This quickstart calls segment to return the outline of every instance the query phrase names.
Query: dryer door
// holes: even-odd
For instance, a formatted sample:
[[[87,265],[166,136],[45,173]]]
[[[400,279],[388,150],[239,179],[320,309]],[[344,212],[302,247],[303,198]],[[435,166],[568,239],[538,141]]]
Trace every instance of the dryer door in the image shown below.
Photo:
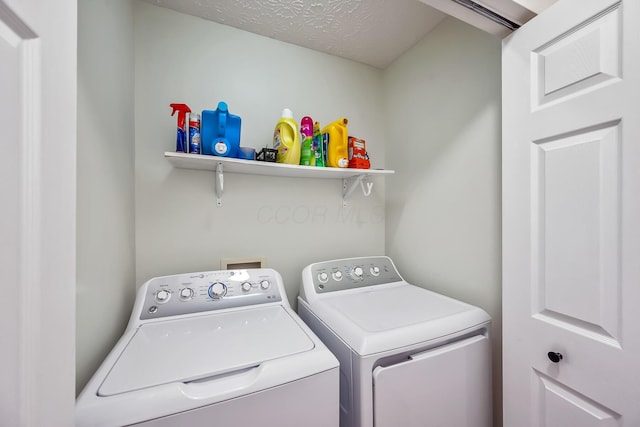
[[[488,338],[482,334],[413,355],[406,362],[386,367],[379,366],[373,370],[374,394],[374,427],[421,427],[426,425],[448,427],[490,427],[492,423],[490,347]]]

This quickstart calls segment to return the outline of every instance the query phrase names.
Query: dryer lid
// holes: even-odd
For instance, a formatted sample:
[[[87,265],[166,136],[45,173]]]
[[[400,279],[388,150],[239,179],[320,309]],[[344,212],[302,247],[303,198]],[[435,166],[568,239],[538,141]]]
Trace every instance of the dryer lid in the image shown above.
[[[404,283],[365,288],[353,293],[336,293],[317,302],[311,309],[361,356],[398,348],[450,335],[489,322],[490,318],[483,310],[460,301],[402,282]]]
[[[270,306],[180,319],[142,324],[131,338],[97,392],[103,397],[173,382],[186,382],[234,372],[256,366],[264,362],[312,350],[315,344],[282,306]]]

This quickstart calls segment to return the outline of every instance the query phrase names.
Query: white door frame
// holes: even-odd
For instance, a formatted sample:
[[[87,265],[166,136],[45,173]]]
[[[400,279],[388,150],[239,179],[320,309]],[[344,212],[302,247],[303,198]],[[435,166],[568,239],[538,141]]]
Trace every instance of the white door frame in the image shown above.
[[[73,426],[75,394],[75,280],[76,140],[76,76],[77,0],[0,0],[0,40],[19,54],[18,68],[17,97],[0,101],[0,114],[14,108],[19,127],[17,141],[2,141],[2,148],[16,150],[19,161],[14,171],[6,178],[15,184],[12,189],[4,190],[0,196],[11,203],[18,216],[1,215],[0,220],[12,221],[6,226],[15,228],[14,237],[2,242],[4,253],[11,253],[15,263],[4,263],[1,274],[0,323],[8,329],[0,358],[0,377],[4,380],[3,390],[15,390],[0,405],[0,420],[10,420],[20,426]]]

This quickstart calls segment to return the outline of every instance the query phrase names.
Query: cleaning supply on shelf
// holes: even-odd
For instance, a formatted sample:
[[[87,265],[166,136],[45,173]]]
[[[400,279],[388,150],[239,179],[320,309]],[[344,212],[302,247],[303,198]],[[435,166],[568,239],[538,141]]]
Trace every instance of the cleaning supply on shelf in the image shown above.
[[[310,116],[306,116],[301,119],[300,133],[301,135],[301,144],[300,165],[311,166],[315,166],[315,154],[313,150],[313,121]]]
[[[187,142],[185,126],[185,122],[186,114],[191,112],[190,108],[185,104],[173,103],[169,105],[173,109],[171,115],[173,116],[178,111],[177,122],[176,151],[177,152],[182,152],[187,153]]]
[[[348,168],[366,169],[370,169],[370,162],[368,154],[366,151],[365,140],[349,136],[348,139]]]
[[[189,152],[193,154],[200,154],[201,150],[201,144],[200,121],[200,115],[196,113],[190,113],[189,122]]]
[[[323,128],[322,132],[323,138],[323,144],[326,140],[327,148],[327,166],[331,167],[348,168],[348,132],[347,128],[348,120],[345,118],[340,118]]]
[[[273,141],[273,148],[278,150],[276,162],[295,165],[299,165],[300,161],[300,153],[301,149],[300,138],[296,121],[293,118],[293,112],[286,108],[282,111],[282,116],[277,123],[274,130]]]
[[[254,148],[246,147],[240,147],[239,150],[238,154],[238,158],[248,160],[255,160],[255,150]]]
[[[326,164],[326,150],[323,149],[323,145],[322,136],[320,130],[320,124],[316,121],[313,126],[313,148],[315,159],[315,167],[324,167]]]
[[[218,104],[216,111],[208,110],[202,110],[201,143],[201,149],[203,154],[237,158],[240,145],[241,118],[228,112],[228,105],[221,100]]]
[[[277,150],[275,149],[270,148],[266,147],[264,147],[257,153],[256,154],[256,160],[258,161],[271,162],[276,162],[277,154]]]

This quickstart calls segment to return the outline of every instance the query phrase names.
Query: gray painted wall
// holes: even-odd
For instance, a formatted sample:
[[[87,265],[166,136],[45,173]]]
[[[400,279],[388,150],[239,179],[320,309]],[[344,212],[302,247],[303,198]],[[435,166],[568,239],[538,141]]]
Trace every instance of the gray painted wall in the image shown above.
[[[395,262],[407,281],[483,308],[493,319],[494,383],[495,417],[497,426],[502,415],[499,404],[501,397],[501,176],[501,47],[500,40],[452,18],[447,18],[426,37],[387,69],[384,76],[384,90],[386,126],[386,167],[397,171],[387,180],[386,252]]]
[[[133,51],[133,13],[131,0],[84,0],[78,2],[78,83],[77,148],[77,221],[76,386],[78,394],[121,334],[131,311],[135,289],[134,206]]]
[[[223,207],[215,207],[214,172],[175,169],[163,156],[164,151],[175,151],[176,118],[170,116],[172,102],[185,102],[194,110],[215,109],[219,100],[227,101],[230,112],[242,117],[241,145],[256,148],[271,146],[274,127],[285,107],[292,110],[297,121],[305,114],[324,125],[343,116],[348,118],[350,134],[366,139],[375,167],[384,167],[384,133],[382,115],[382,73],[374,68],[165,9],[139,1],[135,6],[135,46],[136,276],[138,285],[155,276],[185,272],[218,269],[222,258],[265,257],[267,265],[282,273],[291,304],[296,301],[302,268],[313,261],[356,255],[384,253],[384,178],[376,179],[374,194],[365,199],[361,193],[355,193],[348,208],[342,208],[342,181],[225,174]]]

